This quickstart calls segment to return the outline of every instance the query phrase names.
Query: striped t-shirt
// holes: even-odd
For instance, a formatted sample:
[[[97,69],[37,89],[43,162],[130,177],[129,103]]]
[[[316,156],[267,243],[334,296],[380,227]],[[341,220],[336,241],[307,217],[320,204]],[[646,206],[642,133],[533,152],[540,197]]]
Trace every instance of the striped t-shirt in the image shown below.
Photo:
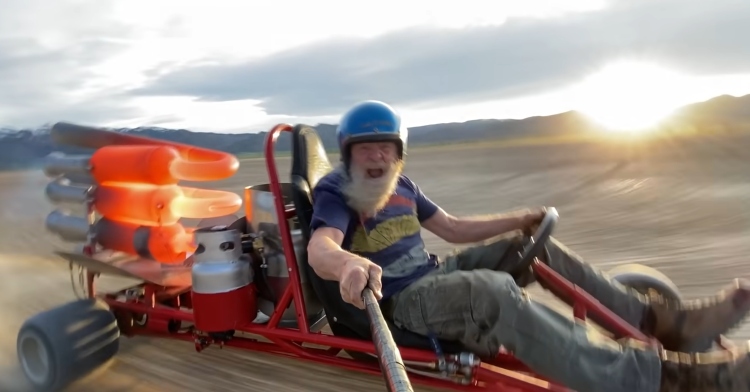
[[[311,230],[326,226],[337,228],[344,233],[342,248],[368,259],[377,264],[383,269],[382,284],[383,301],[387,299],[437,267],[437,257],[427,252],[421,234],[421,222],[429,218],[437,211],[438,207],[424,195],[417,185],[404,175],[400,176],[396,189],[385,207],[373,217],[360,221],[359,215],[346,204],[341,188],[344,178],[339,170],[334,170],[321,179],[313,191],[313,215],[311,225]]]

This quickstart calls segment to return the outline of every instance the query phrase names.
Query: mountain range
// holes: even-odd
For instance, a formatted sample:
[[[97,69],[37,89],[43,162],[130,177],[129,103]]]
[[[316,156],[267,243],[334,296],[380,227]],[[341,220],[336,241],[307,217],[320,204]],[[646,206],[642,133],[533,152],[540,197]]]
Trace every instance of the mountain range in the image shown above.
[[[476,142],[514,139],[579,138],[588,140],[606,136],[607,132],[584,115],[574,110],[553,115],[532,117],[516,120],[481,119],[458,123],[443,123],[410,128],[409,146]],[[658,135],[671,134],[725,134],[750,132],[750,95],[738,97],[723,95],[709,100],[684,106],[677,110],[651,133]],[[39,166],[45,156],[54,151],[81,154],[82,150],[54,144],[49,133],[50,126],[44,126],[37,129],[14,129],[0,128],[0,170],[31,168]],[[184,129],[169,129],[153,127],[142,127],[129,129],[115,129],[116,131],[179,142],[237,154],[262,152],[267,132],[238,134],[195,132]],[[316,128],[328,149],[336,149],[335,124],[316,124]],[[277,151],[289,150],[290,144],[287,134],[282,134],[277,143]]]

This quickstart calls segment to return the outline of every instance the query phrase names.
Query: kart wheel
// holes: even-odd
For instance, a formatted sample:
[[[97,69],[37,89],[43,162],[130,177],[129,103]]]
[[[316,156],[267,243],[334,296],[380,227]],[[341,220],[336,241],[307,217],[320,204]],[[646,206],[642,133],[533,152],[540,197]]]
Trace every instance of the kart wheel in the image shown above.
[[[119,349],[119,339],[120,335],[116,320],[106,304],[102,300],[86,299],[72,302],[38,314],[27,320],[20,329],[17,339],[17,353],[21,369],[29,382],[36,391],[59,391],[103,365],[115,355]]]
[[[653,268],[638,264],[630,264],[617,267],[608,272],[611,278],[627,286],[635,289],[642,294],[646,294],[650,292],[654,292],[661,295],[666,298],[678,301],[682,301],[682,297],[676,285],[664,274]],[[704,346],[693,347],[693,351],[700,352],[707,352],[722,348],[716,340]]]
[[[607,273],[611,278],[626,286],[634,289],[643,294],[655,293],[672,300],[681,301],[682,297],[678,288],[668,277],[654,268],[638,264],[629,264],[615,267]]]

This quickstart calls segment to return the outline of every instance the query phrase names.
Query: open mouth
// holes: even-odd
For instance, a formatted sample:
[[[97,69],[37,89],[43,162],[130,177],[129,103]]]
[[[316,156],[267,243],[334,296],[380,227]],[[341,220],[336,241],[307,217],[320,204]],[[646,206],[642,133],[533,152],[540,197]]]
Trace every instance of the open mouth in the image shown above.
[[[382,169],[368,169],[367,172],[368,177],[373,178],[379,178],[383,176],[384,172],[384,170]]]

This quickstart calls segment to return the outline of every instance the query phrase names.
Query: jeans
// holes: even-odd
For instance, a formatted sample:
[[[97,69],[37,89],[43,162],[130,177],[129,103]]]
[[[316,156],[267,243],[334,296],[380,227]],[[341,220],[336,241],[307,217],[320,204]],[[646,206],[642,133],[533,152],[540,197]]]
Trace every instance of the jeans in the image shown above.
[[[459,341],[469,350],[483,357],[493,357],[503,347],[531,369],[547,378],[579,392],[608,392],[659,391],[661,363],[658,353],[637,342],[616,342],[578,321],[565,316],[539,302],[532,300],[509,272],[522,246],[520,236],[507,235],[449,255],[437,270],[423,277],[392,297],[392,319],[397,326],[424,335],[434,334],[442,339]],[[550,258],[546,262],[551,268],[586,291],[624,320],[637,327],[647,306],[642,296],[607,278],[604,274],[582,260],[552,237],[547,246]]]

